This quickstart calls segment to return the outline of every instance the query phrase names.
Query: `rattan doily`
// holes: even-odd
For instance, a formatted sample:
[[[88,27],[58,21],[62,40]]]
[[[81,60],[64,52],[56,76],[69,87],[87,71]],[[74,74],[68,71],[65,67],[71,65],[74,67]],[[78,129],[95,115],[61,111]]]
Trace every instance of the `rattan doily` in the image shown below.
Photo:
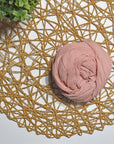
[[[49,137],[54,137],[58,138],[64,135],[65,136],[69,137],[75,134],[81,135],[84,132],[92,134],[94,130],[103,130],[105,125],[110,125],[114,124],[114,3],[110,0],[84,0],[41,0],[41,4],[37,6],[36,10],[34,12],[36,18],[29,21],[20,22],[16,24],[3,21],[0,25],[1,29],[0,36],[0,112],[6,114],[8,118],[18,123],[18,127],[25,127],[29,131],[34,131],[38,134],[43,134]],[[113,60],[112,70],[106,85],[95,99],[88,103],[83,105],[79,104],[77,105],[63,97],[60,93],[51,76],[51,63],[57,47],[62,43],[63,44],[74,41],[78,42],[85,38],[89,38],[95,41],[104,48]]]

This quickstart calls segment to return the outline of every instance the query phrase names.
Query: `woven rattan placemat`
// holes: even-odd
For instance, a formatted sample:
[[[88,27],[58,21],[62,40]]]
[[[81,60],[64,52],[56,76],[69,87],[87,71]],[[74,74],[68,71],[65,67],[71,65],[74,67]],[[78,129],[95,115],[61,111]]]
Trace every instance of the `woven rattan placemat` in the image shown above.
[[[114,3],[110,0],[84,0],[41,0],[41,4],[37,6],[33,13],[36,15],[36,18],[31,18],[30,21],[18,22],[17,24],[13,23],[9,23],[5,20],[0,23],[0,112],[6,114],[8,118],[16,122],[19,127],[25,127],[29,131],[34,131],[38,134],[42,134],[48,137],[53,137],[58,138],[64,135],[65,136],[69,137],[75,134],[81,135],[85,132],[91,134],[96,130],[103,130],[105,125],[110,125],[114,124]],[[75,41],[78,42],[83,40],[85,38],[89,38],[93,40],[103,47],[107,53],[111,56],[113,63],[112,70],[106,85],[95,99],[88,103],[84,104],[75,104],[61,95],[56,85],[53,80],[51,73],[52,58],[56,52],[57,47],[62,43],[63,45],[69,42]]]

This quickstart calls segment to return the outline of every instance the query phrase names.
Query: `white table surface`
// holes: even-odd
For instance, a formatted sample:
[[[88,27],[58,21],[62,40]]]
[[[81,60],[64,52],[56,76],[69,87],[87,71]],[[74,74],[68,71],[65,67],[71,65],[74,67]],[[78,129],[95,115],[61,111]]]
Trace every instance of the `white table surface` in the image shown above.
[[[4,114],[0,114],[0,144],[114,144],[114,125],[112,126],[105,126],[104,130],[102,131],[94,131],[94,133],[92,135],[88,134],[84,134],[81,136],[75,135],[70,138],[64,137],[64,136],[59,139],[53,138],[47,138],[46,136],[42,135],[37,135],[33,132],[26,132],[28,131],[24,128],[19,128],[16,123],[8,119],[7,118]]]
[[[52,138],[47,138],[46,136],[42,135],[36,135],[35,132],[27,132],[26,128],[19,128],[17,125],[17,123],[10,120],[4,115],[6,114],[0,114],[0,144],[114,144],[114,125],[112,126],[105,126],[104,130],[102,131],[94,131],[94,133],[92,135],[88,134],[83,134],[83,136],[81,136],[75,135],[70,138],[64,137],[63,135],[60,139]]]

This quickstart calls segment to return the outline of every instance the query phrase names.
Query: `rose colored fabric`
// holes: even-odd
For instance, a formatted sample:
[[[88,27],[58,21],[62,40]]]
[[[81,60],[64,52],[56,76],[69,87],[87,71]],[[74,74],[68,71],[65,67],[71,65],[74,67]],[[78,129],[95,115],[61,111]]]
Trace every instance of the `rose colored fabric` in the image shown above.
[[[102,47],[101,47],[93,41],[89,39],[86,39],[79,43],[74,42],[70,44],[67,44],[58,48],[57,53],[54,58],[53,60],[52,67],[52,74],[56,83],[60,89],[63,95],[76,102],[87,102],[91,100],[94,96],[96,96],[105,85],[109,75],[111,71],[112,63],[112,61],[108,54],[104,51]]]

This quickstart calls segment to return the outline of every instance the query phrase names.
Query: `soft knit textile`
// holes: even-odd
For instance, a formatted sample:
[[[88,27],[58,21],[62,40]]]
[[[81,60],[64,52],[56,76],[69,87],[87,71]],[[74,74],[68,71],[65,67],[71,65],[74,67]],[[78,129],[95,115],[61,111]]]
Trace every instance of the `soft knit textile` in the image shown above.
[[[76,102],[87,102],[91,100],[92,98],[96,96],[105,85],[111,70],[112,65],[112,61],[108,54],[104,51],[102,47],[101,47],[93,41],[89,39],[84,39],[83,42],[78,43],[74,42],[70,44],[67,44],[63,46],[62,45],[58,48],[57,53],[53,59],[52,66],[52,74],[56,83],[60,89],[63,95]]]

